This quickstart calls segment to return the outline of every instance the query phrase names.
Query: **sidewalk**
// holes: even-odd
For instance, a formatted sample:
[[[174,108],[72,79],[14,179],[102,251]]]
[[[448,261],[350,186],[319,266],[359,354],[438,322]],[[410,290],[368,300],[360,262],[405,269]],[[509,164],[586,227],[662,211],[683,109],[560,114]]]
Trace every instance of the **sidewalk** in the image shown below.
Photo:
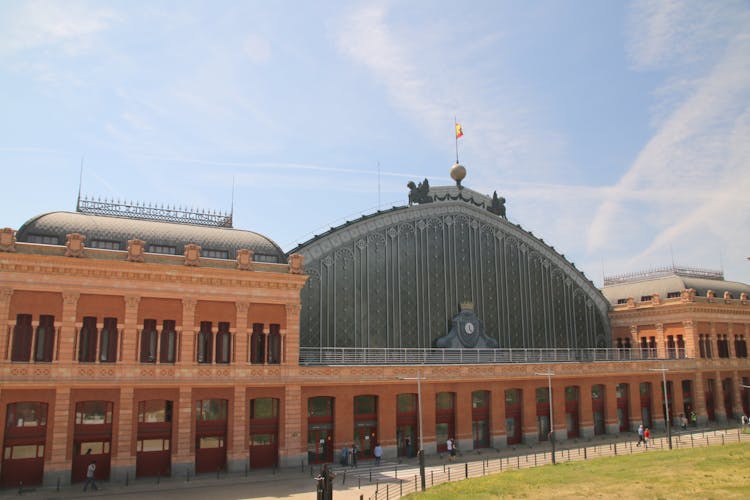
[[[208,474],[191,477],[189,482],[183,477],[137,479],[126,485],[122,482],[100,482],[98,491],[82,492],[83,484],[63,486],[58,492],[56,488],[32,487],[24,490],[20,495],[17,489],[0,490],[0,499],[20,498],[39,499],[70,499],[113,496],[123,499],[157,498],[186,500],[210,497],[214,500],[233,499],[251,499],[267,500],[279,498],[294,500],[316,499],[314,476],[321,466],[306,466],[303,472],[300,467],[283,469],[276,471],[266,469],[225,475]],[[418,460],[410,459],[385,461],[376,468],[372,461],[361,461],[358,468],[331,466],[334,473],[334,498],[338,500],[367,500],[375,497],[376,489],[392,488],[391,499],[402,487],[404,492],[418,490]],[[455,463],[449,463],[447,455],[427,455],[424,462],[428,477],[444,473],[447,465],[452,470],[484,470],[484,463],[505,459],[506,463],[533,466],[541,453],[549,457],[550,444],[546,442],[530,445],[522,444],[497,450],[493,449],[472,450],[459,454]],[[566,461],[566,451],[569,460],[572,455],[579,456],[584,447],[612,447],[616,444],[623,452],[631,449],[637,439],[635,432],[622,434],[598,436],[590,439],[573,439],[557,443],[557,462]],[[682,436],[683,441],[703,438],[705,432],[723,431],[718,427],[672,431],[674,443]],[[667,449],[665,433],[661,432],[653,437],[655,447]],[[736,426],[725,429],[729,433],[737,433]],[[529,456],[535,456],[534,463],[529,464]],[[456,472],[454,480],[459,478]]]

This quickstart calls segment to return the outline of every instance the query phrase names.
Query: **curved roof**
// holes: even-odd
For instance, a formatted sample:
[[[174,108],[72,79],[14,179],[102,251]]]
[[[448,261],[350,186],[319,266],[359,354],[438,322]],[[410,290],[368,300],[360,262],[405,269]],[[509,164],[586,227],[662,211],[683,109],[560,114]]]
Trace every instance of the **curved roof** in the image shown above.
[[[610,305],[597,287],[551,246],[524,229],[491,211],[491,198],[466,188],[430,187],[430,200],[406,207],[395,207],[345,223],[311,239],[292,250],[304,255],[304,267],[309,279],[302,293],[301,346],[428,348],[445,330],[460,304],[469,300],[489,332],[503,347],[605,347],[611,342],[607,317]]]
[[[87,247],[94,240],[118,242],[120,249],[126,249],[128,240],[137,238],[145,241],[148,249],[152,245],[175,247],[176,254],[182,254],[186,244],[198,244],[203,250],[226,251],[229,259],[234,259],[238,249],[248,249],[254,251],[256,256],[268,256],[268,260],[281,263],[286,262],[286,256],[279,246],[269,238],[254,232],[230,228],[205,226],[95,215],[61,211],[42,214],[27,221],[16,233],[17,242],[29,242],[29,236],[56,237],[59,244],[64,244],[67,234],[80,233],[85,235]]]
[[[602,292],[612,305],[631,297],[638,301],[643,297],[659,294],[662,299],[668,298],[668,293],[678,293],[686,289],[694,289],[697,296],[706,296],[708,290],[712,290],[717,297],[722,297],[725,291],[730,292],[733,298],[738,299],[742,292],[750,294],[750,285],[738,282],[726,281],[722,279],[690,276],[684,276],[676,273],[668,276],[625,283],[603,287]]]

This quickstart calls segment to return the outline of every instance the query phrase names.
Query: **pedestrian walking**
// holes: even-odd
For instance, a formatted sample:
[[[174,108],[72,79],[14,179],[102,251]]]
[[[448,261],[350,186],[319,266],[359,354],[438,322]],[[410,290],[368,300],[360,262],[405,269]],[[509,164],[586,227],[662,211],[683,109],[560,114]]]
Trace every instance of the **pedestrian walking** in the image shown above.
[[[454,442],[452,438],[448,438],[446,442],[446,448],[449,454],[449,460],[454,463],[456,453],[455,446]]]
[[[355,468],[357,467],[357,458],[358,450],[356,444],[352,444],[350,455],[351,457],[351,466]]]
[[[638,439],[636,446],[640,446],[644,441],[644,427],[641,423],[637,429]]]
[[[644,430],[644,437],[643,435],[644,441],[644,447],[647,448],[648,448],[648,444],[650,437],[650,431],[648,427],[647,426]]]
[[[86,479],[83,491],[88,491],[86,490],[90,484],[93,490],[99,490],[95,482],[96,461],[94,459],[89,465],[87,469],[86,475]]]
[[[380,465],[382,456],[382,448],[379,442],[377,442],[375,447],[373,451],[373,453],[375,460],[375,466]]]

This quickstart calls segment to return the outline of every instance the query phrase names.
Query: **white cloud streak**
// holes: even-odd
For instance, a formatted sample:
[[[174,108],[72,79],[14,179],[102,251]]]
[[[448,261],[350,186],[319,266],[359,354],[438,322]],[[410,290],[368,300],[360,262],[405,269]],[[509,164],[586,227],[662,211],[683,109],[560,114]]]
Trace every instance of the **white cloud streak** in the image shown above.
[[[637,157],[597,210],[587,238],[589,252],[630,252],[631,256],[622,262],[631,269],[659,256],[665,247],[674,243],[685,249],[706,246],[706,234],[714,238],[711,248],[727,248],[735,260],[750,247],[750,240],[746,228],[750,222],[750,216],[739,208],[750,184],[750,172],[746,168],[750,161],[748,117],[750,106],[750,12],[746,5],[734,4],[734,9],[716,10],[710,3],[686,4],[682,2],[642,2],[635,5],[633,14],[634,26],[645,27],[632,32],[631,56],[636,67],[664,70],[671,81],[692,81],[682,89],[687,92],[660,121],[659,126]],[[696,250],[689,253],[690,264],[699,265],[711,252]],[[698,59],[716,62],[707,65],[709,71],[698,75],[692,62]],[[641,190],[649,194],[634,204],[629,194]],[[631,242],[645,239],[645,248],[633,249]],[[633,225],[621,224],[627,220],[639,222]],[[674,98],[658,92],[658,97]]]

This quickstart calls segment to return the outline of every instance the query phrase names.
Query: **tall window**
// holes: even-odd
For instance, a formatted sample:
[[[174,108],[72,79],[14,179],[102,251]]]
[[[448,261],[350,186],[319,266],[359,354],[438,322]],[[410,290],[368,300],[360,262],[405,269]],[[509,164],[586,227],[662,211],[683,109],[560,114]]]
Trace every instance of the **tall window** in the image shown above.
[[[117,318],[104,318],[103,327],[100,336],[100,354],[99,358],[102,363],[113,363],[116,361],[117,353],[117,339],[118,335],[117,328]]]
[[[164,320],[160,340],[160,363],[174,363],[176,359],[177,336],[175,328],[175,320]]]
[[[281,360],[281,345],[280,324],[270,324],[270,332],[268,336],[268,364],[279,364]]]
[[[218,331],[216,338],[216,363],[230,363],[231,339],[231,335],[229,329],[230,324],[227,322],[219,322]]]
[[[19,361],[28,362],[31,354],[31,346],[33,330],[32,325],[32,317],[28,314],[18,314],[16,320],[16,324],[13,331],[13,342],[11,358],[12,361]]]
[[[97,333],[96,317],[84,317],[79,336],[79,362],[94,362],[96,359]]]
[[[212,357],[212,339],[213,341],[212,324],[210,321],[202,321],[200,324],[200,330],[197,338],[198,342],[197,351],[197,358],[198,363],[211,363]]]
[[[140,361],[143,363],[155,363],[156,359],[157,345],[157,341],[156,320],[152,319],[146,319],[144,322],[144,326],[141,335],[141,350]]]
[[[41,315],[37,329],[34,352],[34,360],[38,362],[51,362],[53,359],[53,352],[55,332],[54,321],[54,316],[50,315]]]
[[[265,361],[265,336],[263,332],[263,323],[253,323],[252,327],[251,344],[251,363],[256,364],[263,364]]]

